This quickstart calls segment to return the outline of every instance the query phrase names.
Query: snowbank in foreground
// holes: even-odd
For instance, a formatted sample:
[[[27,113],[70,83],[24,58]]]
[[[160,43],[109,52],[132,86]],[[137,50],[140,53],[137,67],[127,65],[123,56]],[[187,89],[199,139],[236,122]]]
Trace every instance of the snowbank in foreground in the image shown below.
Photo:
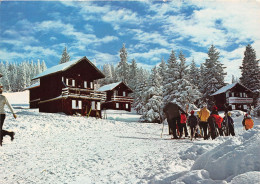
[[[260,159],[259,161],[260,153],[260,127],[259,125],[254,128],[248,131],[239,136],[227,138],[227,140],[213,149],[204,153],[197,159],[189,172],[185,173],[180,177],[176,178],[172,183],[205,183],[209,184],[218,183],[224,183],[231,182],[231,184],[258,183],[260,180]],[[220,137],[219,139],[224,139]]]

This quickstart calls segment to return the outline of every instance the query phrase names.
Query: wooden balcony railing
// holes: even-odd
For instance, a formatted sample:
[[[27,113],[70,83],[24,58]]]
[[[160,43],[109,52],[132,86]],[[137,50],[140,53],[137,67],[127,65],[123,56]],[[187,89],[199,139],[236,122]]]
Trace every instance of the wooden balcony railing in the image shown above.
[[[111,101],[125,102],[129,102],[132,103],[134,100],[132,97],[120,96],[112,96],[111,99]]]
[[[72,88],[68,87],[69,88],[63,88],[62,91],[62,96],[73,96],[86,98],[91,99],[97,99],[103,101],[107,100],[106,99],[106,93],[104,92],[97,91],[85,89],[76,88]]]

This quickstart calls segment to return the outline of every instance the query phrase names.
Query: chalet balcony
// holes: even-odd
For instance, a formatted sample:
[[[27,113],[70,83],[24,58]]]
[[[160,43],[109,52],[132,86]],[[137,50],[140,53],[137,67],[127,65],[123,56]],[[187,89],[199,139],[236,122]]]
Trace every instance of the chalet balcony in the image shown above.
[[[106,93],[104,92],[97,91],[85,89],[77,88],[72,88],[68,87],[70,88],[63,88],[62,91],[62,96],[69,96],[81,98],[92,99],[100,100],[104,102],[106,99]]]
[[[132,97],[120,96],[112,96],[111,99],[111,101],[122,102],[128,102],[132,103],[134,100]]]
[[[249,98],[235,97],[229,97],[228,99],[227,97],[227,101],[231,104],[249,104],[253,103],[253,98]]]

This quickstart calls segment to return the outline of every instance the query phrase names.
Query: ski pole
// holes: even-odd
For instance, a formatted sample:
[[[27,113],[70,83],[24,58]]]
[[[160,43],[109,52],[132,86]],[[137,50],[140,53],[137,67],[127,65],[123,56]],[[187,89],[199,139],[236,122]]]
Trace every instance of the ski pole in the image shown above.
[[[161,135],[161,139],[162,137],[164,126],[164,122],[165,120],[162,122],[163,124]]]

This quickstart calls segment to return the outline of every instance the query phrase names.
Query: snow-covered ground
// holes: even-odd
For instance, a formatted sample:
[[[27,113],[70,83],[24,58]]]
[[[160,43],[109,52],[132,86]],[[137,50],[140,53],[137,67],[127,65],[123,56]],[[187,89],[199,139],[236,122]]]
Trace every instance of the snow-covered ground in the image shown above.
[[[6,95],[19,117],[15,120],[8,111],[4,129],[16,131],[15,139],[12,143],[9,137],[5,137],[3,145],[0,149],[0,184],[24,183],[61,184],[65,183],[74,184],[103,183],[159,183],[185,183],[189,184],[202,183],[226,183],[239,184],[250,183],[254,184],[260,182],[260,119],[254,118],[255,124],[254,129],[247,131],[243,130],[241,122],[243,117],[239,111],[232,112],[235,123],[236,137],[219,137],[215,140],[206,140],[199,139],[192,142],[188,139],[176,140],[169,139],[167,126],[165,126],[163,137],[161,138],[162,124],[138,123],[139,115],[123,111],[107,111],[107,119],[100,119],[72,116],[61,114],[40,113],[36,110],[28,109],[28,91],[17,93],[7,93]]]

